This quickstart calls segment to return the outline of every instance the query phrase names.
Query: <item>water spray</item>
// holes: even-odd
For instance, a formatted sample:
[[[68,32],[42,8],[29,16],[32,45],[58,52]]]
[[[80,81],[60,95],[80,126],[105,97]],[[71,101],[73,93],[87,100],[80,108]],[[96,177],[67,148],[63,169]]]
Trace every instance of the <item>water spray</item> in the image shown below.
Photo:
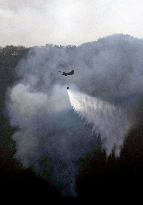
[[[80,117],[85,119],[85,120],[88,124],[92,124],[93,128],[93,131],[100,133],[104,148],[105,148],[107,155],[109,155],[114,149],[117,156],[121,153],[120,152],[121,148],[123,144],[124,137],[128,131],[130,127],[130,123],[126,114],[123,110],[118,107],[107,102],[94,97],[89,96],[76,90],[68,90],[68,93],[71,105],[75,111],[75,112],[79,114]]]

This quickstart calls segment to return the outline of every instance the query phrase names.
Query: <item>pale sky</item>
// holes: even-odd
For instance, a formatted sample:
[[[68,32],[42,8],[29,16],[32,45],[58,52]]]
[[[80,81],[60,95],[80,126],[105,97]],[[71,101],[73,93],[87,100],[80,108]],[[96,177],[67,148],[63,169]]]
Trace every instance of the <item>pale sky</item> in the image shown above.
[[[133,35],[133,36],[143,38],[143,0],[0,0],[0,46],[11,45],[23,45],[27,46],[38,45],[44,45],[48,43],[59,44],[74,44],[78,45],[84,42],[94,41],[101,37],[116,33],[123,33]]]

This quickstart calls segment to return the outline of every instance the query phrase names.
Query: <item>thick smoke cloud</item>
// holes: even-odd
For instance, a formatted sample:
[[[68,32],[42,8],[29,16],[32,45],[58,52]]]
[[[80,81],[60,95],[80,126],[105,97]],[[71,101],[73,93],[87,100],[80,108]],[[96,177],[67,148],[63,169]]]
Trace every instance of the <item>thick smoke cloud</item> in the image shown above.
[[[143,41],[129,36],[121,35],[114,35],[94,42],[85,44],[78,47],[62,47],[52,46],[37,48],[33,48],[29,53],[26,59],[22,60],[17,69],[20,80],[9,92],[8,110],[12,125],[20,129],[12,136],[16,143],[17,149],[16,157],[22,162],[25,167],[32,167],[40,174],[52,180],[55,185],[68,194],[74,194],[75,182],[75,178],[78,172],[79,164],[80,159],[95,148],[97,140],[95,135],[92,130],[100,132],[104,147],[108,155],[114,150],[119,154],[128,130],[142,120],[143,80],[143,60],[142,56],[143,50]],[[75,68],[75,75],[66,77],[57,71],[69,71]],[[66,87],[69,85],[70,89],[67,93]],[[72,106],[75,110],[74,112]]]
[[[85,125],[71,109],[68,97],[66,91],[67,90],[60,86],[55,86],[52,91],[52,94],[47,95],[47,92],[40,92],[34,91],[32,92],[28,86],[23,84],[17,84],[13,89],[11,93],[11,102],[9,105],[10,114],[12,118],[12,125],[20,127],[20,131],[16,132],[13,138],[16,141],[17,149],[16,157],[23,163],[24,167],[32,167],[40,174],[44,176],[50,174],[48,177],[53,181],[54,179],[54,184],[56,185],[67,194],[74,194],[75,186],[75,179],[77,172],[78,166],[76,165],[81,157],[93,147],[97,140],[91,134],[89,126]]]

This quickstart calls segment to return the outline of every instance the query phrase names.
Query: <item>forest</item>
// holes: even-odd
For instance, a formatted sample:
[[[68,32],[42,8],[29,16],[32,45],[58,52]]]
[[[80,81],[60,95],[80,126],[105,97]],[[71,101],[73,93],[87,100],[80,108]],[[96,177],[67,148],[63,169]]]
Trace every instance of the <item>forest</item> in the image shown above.
[[[143,128],[141,124],[131,130],[128,134],[125,141],[119,157],[115,157],[114,152],[107,158],[105,152],[100,145],[100,136],[99,139],[99,147],[93,152],[86,156],[81,162],[80,171],[76,180],[78,197],[75,199],[69,199],[62,196],[55,187],[34,173],[30,168],[25,169],[19,161],[15,159],[15,152],[16,147],[15,143],[11,138],[17,127],[12,127],[7,116],[6,101],[8,97],[8,89],[14,85],[19,80],[19,76],[17,76],[16,68],[21,59],[25,58],[30,49],[20,46],[7,46],[0,49],[0,179],[2,196],[6,196],[11,195],[12,198],[18,198],[14,195],[20,195],[23,199],[21,200],[26,200],[28,196],[32,196],[34,202],[40,198],[41,202],[52,200],[54,202],[61,202],[67,204],[67,201],[71,203],[74,202],[83,202],[93,200],[96,202],[101,202],[104,198],[111,199],[115,203],[120,201],[121,202],[124,196],[127,196],[130,200],[134,198],[136,200],[142,199],[142,189],[141,189],[143,182]],[[116,197],[116,199],[112,198]]]

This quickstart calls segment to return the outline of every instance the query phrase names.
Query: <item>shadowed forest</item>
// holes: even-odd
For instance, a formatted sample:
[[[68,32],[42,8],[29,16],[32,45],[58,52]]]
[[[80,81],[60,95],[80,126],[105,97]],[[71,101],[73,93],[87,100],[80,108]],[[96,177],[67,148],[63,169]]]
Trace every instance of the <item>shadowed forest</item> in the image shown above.
[[[81,160],[80,172],[76,180],[78,197],[74,199],[72,199],[61,196],[57,189],[50,184],[50,183],[34,173],[31,169],[24,169],[20,163],[14,158],[15,150],[15,144],[11,137],[17,128],[11,127],[7,115],[6,106],[5,102],[7,97],[8,88],[11,87],[19,80],[16,74],[16,67],[20,60],[25,57],[30,49],[23,47],[7,46],[0,49],[0,175],[1,195],[5,200],[9,200],[9,195],[11,200],[16,200],[16,195],[21,196],[22,200],[28,201],[27,200],[30,195],[33,202],[39,199],[42,202],[46,201],[47,204],[50,201],[54,202],[71,203],[80,203],[91,200],[98,202],[105,200],[111,200],[115,203],[121,201],[126,197],[130,200],[135,199],[136,201],[142,198],[143,174],[143,126],[141,125],[131,130],[126,138],[120,157],[115,157],[113,152],[108,159],[100,144],[100,136],[99,139],[99,145],[93,153],[87,155],[85,159]]]

